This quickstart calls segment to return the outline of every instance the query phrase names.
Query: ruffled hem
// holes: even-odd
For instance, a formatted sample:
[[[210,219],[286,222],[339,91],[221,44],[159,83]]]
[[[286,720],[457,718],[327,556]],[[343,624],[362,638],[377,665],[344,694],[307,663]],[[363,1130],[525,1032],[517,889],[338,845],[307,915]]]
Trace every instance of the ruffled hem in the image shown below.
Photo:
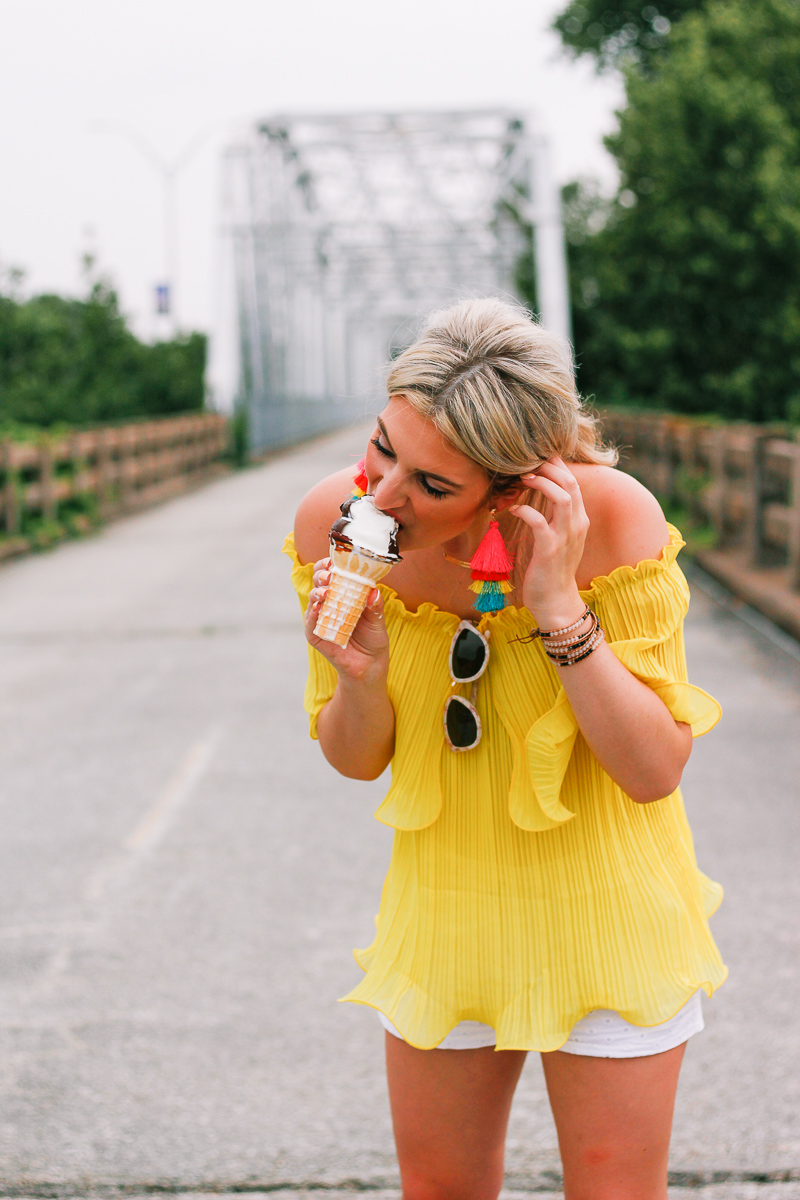
[[[613,569],[608,575],[594,577],[588,589],[581,590],[581,595],[589,601],[611,591],[615,591],[648,578],[655,576],[668,569],[674,564],[680,551],[686,545],[679,531],[673,524],[667,523],[670,540],[663,548],[658,559],[643,559],[634,567],[623,565]]]
[[[625,667],[659,696],[675,720],[690,725],[694,738],[712,729],[722,716],[720,706],[708,693],[686,681],[681,626],[688,602],[688,587],[675,561],[684,543],[676,527],[668,525],[670,539],[658,559],[645,559],[635,567],[624,565],[597,579],[580,595],[598,607],[610,648]],[[562,788],[580,730],[563,688],[559,686],[545,712],[532,709],[519,677],[519,664],[507,655],[505,667],[498,647],[494,683],[501,700],[496,706],[497,716],[504,723],[515,751],[508,793],[509,813],[514,824],[527,832],[546,832],[571,820],[574,814],[562,796]],[[414,752],[395,754],[392,785],[376,816],[391,827],[412,832],[434,824],[442,808],[439,755],[444,746],[440,716],[446,693],[440,694],[428,681],[425,702],[431,709],[407,718],[415,727],[405,742]],[[399,645],[406,627],[440,627],[451,633],[460,619],[427,601],[412,613],[392,589],[381,583],[389,626],[394,624]],[[293,560],[293,581],[299,593],[310,588],[312,567],[299,565],[291,534],[283,549]],[[527,610],[511,607],[481,621],[501,622],[518,634]],[[313,727],[315,719],[311,697],[306,700]],[[417,709],[423,702],[422,692],[416,691]]]
[[[309,731],[311,739],[318,740],[318,731],[317,726],[319,714],[334,692],[337,680],[336,672],[327,660],[314,649],[308,645],[309,672],[304,695],[304,709],[309,719]],[[294,537],[291,532],[285,539],[282,550],[292,561],[291,580],[299,599],[301,610],[305,614],[313,581],[313,564],[300,564],[294,543]]]
[[[585,1001],[570,1011],[553,1016],[542,1011],[540,989],[529,988],[522,991],[499,1012],[480,1006],[467,1009],[458,1009],[440,1002],[411,981],[397,974],[388,974],[382,984],[370,980],[369,975],[339,1002],[351,1002],[375,1009],[388,1018],[408,1044],[423,1050],[435,1049],[461,1020],[477,1020],[493,1028],[497,1036],[495,1049],[543,1052],[557,1051],[566,1043],[574,1026],[589,1013],[598,1009],[609,1009],[617,1012],[629,1023],[642,1028],[658,1026],[671,1019],[700,988],[710,998],[728,977],[728,971],[721,963],[718,970],[707,972],[708,977],[683,979],[646,1013],[640,1007],[628,1006],[605,993],[590,1001]]]
[[[285,537],[281,552],[290,559],[292,565],[291,574],[291,581],[302,601],[305,596],[306,601],[310,591],[313,577],[313,564],[301,564],[296,550],[293,531]]]
[[[579,731],[577,721],[562,688],[552,707],[535,722],[525,737],[524,753],[527,769],[515,768],[509,796],[510,817],[519,828],[534,833],[557,827],[575,816],[561,800],[562,787]],[[704,735],[721,720],[721,707],[715,699],[698,687],[661,674],[630,649],[631,643],[611,643],[610,648],[631,673],[649,686],[662,701],[676,722],[689,724],[693,737]],[[522,759],[524,749],[520,747],[517,758]]]
[[[709,878],[698,867],[697,872],[704,915],[707,920],[716,913],[724,900],[724,890],[721,884]]]
[[[670,543],[663,549],[661,558],[644,560],[635,567],[622,566],[596,580],[580,595],[602,613],[604,604],[612,599],[612,608],[605,611],[611,625],[606,630],[610,649],[631,673],[658,695],[676,722],[689,724],[694,738],[709,732],[721,719],[721,707],[706,691],[678,677],[686,668],[668,655],[665,648],[678,634],[688,601],[688,588],[675,560],[684,543],[674,526],[669,525]],[[561,799],[562,787],[580,729],[562,687],[550,708],[533,723],[521,742],[517,738],[517,761],[509,799],[511,819],[523,830],[537,832],[557,827],[575,816]],[[648,615],[654,631],[650,636],[624,636],[634,631],[644,612]],[[629,596],[625,590],[635,584],[638,591]]]
[[[597,575],[587,588],[581,588],[581,595],[589,603],[600,596],[646,579],[670,568],[686,543],[681,537],[680,530],[668,522],[669,540],[661,552],[661,558],[644,558],[635,566],[617,566],[606,575]],[[410,620],[433,620],[444,625],[457,624],[462,618],[426,599],[418,608],[407,608],[395,591],[386,583],[378,583],[386,609]],[[294,543],[294,532],[284,538],[282,553],[287,555],[293,564],[293,584],[295,579],[294,571],[300,572],[307,571],[309,580],[313,573],[313,563],[300,563]],[[527,608],[507,605],[498,612],[485,614],[479,624],[484,625],[488,622],[496,624],[522,613],[530,617]]]
[[[613,569],[609,574],[595,577],[588,588],[580,591],[581,596],[589,603],[595,598],[658,574],[672,566],[685,543],[676,527],[667,523],[671,541],[662,548],[660,559],[644,559],[634,567],[623,565]],[[376,585],[384,597],[385,609],[409,620],[432,620],[445,625],[457,624],[462,618],[430,602],[424,602],[415,610],[409,609],[395,591],[388,585],[381,582]],[[293,566],[292,581],[306,573],[309,582],[313,573],[313,564],[301,564],[294,543],[294,533],[288,533],[281,551],[291,559]],[[531,616],[526,608],[508,605],[494,614],[485,614],[481,620],[480,625],[490,622],[495,624],[522,614]]]

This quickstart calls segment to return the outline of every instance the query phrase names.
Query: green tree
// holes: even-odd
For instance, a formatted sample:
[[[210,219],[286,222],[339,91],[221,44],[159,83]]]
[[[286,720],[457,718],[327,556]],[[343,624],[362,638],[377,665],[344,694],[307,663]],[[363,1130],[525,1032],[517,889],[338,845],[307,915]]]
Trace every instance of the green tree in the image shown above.
[[[140,342],[128,328],[112,288],[100,279],[92,281],[87,299],[81,300],[43,294],[24,301],[18,294],[18,272],[0,297],[0,421],[49,426],[56,423],[85,424],[196,410],[203,408],[206,337],[198,332],[153,345]]]
[[[604,210],[601,200],[579,185],[566,197],[576,339],[583,391],[594,391],[599,402],[643,403],[690,412],[717,412],[728,417],[764,420],[800,414],[800,6],[792,0],[711,0],[702,12],[686,15],[671,35],[669,51],[650,74],[630,69],[627,78],[628,107],[621,113],[619,132],[606,141],[622,172],[619,194]],[[602,229],[592,232],[590,214]]]
[[[672,26],[685,15],[702,7],[704,0],[660,0],[656,3],[643,4],[636,0],[571,0],[566,9],[553,21],[553,28],[559,33],[564,44],[575,56],[591,54],[601,69],[631,64],[639,64],[647,68],[657,59],[666,46]]]

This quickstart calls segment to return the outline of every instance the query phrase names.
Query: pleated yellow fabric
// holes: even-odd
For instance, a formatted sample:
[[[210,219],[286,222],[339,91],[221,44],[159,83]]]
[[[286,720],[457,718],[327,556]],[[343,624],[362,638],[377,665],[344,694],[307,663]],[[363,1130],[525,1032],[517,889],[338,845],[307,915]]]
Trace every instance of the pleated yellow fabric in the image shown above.
[[[651,1026],[669,1019],[700,986],[710,995],[727,975],[706,921],[721,901],[722,889],[699,872],[680,791],[652,804],[637,805],[605,774],[583,739],[558,677],[538,643],[512,642],[534,624],[526,609],[507,608],[482,619],[479,627],[490,636],[490,663],[479,684],[477,704],[484,729],[475,750],[456,755],[445,744],[442,713],[451,688],[447,650],[460,618],[427,603],[410,613],[392,590],[381,584],[391,648],[388,690],[397,720],[391,787],[375,816],[397,830],[372,945],[354,953],[366,976],[345,999],[383,1010],[408,1042],[420,1048],[434,1048],[461,1019],[480,1020],[497,1030],[497,1049],[555,1050],[565,1042],[573,1025],[594,1008],[613,1009],[636,1025]],[[676,559],[683,542],[673,526],[661,557],[595,580],[583,596],[597,613],[612,649],[628,669],[657,693],[677,720],[690,723],[695,737],[710,730],[721,715],[714,698],[688,683],[682,630],[690,592]],[[311,648],[305,702],[314,737],[317,715],[336,690],[336,672]],[[311,586],[311,566],[299,565],[291,536],[283,549],[293,558],[293,582],[304,609]]]

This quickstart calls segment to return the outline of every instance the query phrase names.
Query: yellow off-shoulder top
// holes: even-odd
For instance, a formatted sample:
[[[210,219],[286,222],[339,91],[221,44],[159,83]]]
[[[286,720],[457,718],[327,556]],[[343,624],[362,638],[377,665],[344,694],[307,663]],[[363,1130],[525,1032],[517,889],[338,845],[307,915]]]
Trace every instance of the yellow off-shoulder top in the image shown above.
[[[710,995],[727,975],[706,921],[721,901],[722,889],[699,871],[680,790],[656,803],[637,805],[605,773],[585,743],[555,670],[538,643],[512,642],[534,624],[528,610],[511,607],[483,617],[478,628],[491,631],[489,667],[480,680],[477,703],[484,732],[476,750],[455,754],[445,744],[442,715],[451,687],[447,651],[460,618],[429,603],[409,612],[391,588],[382,585],[390,647],[388,690],[397,721],[391,785],[375,816],[396,830],[372,945],[354,953],[365,977],[345,999],[382,1010],[409,1043],[420,1048],[434,1048],[461,1019],[481,1021],[496,1029],[497,1049],[556,1050],[578,1020],[593,1009],[612,1009],[637,1026],[656,1025],[670,1018],[700,986]],[[660,559],[618,568],[580,594],[594,609],[619,660],[659,695],[676,719],[691,725],[694,737],[710,731],[722,713],[713,697],[687,682],[683,627],[690,591],[675,558],[684,543],[673,526]],[[314,738],[318,714],[335,692],[337,673],[321,655],[309,647],[309,674],[304,700]],[[292,580],[305,610],[313,567],[299,564],[291,535],[283,548],[293,559]]]

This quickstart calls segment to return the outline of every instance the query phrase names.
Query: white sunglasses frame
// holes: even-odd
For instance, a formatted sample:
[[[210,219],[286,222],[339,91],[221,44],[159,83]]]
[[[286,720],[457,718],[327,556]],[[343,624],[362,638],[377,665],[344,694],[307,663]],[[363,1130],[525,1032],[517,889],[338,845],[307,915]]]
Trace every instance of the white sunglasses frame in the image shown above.
[[[466,752],[477,747],[482,738],[482,724],[475,705],[479,678],[483,675],[488,666],[490,649],[489,642],[489,630],[484,634],[470,621],[462,620],[455,631],[450,646],[448,657],[448,666],[453,688],[465,683],[473,683],[470,699],[452,693],[446,700],[443,713],[443,723],[445,740],[450,750],[456,753]],[[484,644],[485,652],[483,663],[479,670],[474,675],[461,679],[456,678],[453,671],[453,653],[457,639],[465,628],[477,635]],[[451,739],[447,727],[447,716],[450,706],[454,702],[464,705],[472,714],[476,723],[476,739],[468,746],[455,746]]]
[[[487,670],[490,650],[489,641],[489,630],[484,635],[470,620],[461,620],[451,640],[448,657],[448,667],[451,679],[456,684],[468,683],[477,680]],[[456,643],[460,635],[464,630],[468,630],[479,638],[485,647],[485,655],[483,663],[479,670],[472,676],[457,679],[453,670],[453,655]]]

